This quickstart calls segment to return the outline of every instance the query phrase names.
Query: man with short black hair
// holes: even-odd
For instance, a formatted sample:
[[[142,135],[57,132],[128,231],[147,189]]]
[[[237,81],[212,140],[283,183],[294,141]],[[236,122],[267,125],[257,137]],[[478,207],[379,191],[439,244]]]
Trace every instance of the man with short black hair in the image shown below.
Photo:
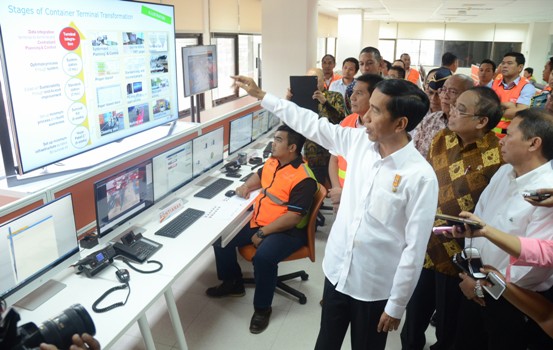
[[[383,78],[374,74],[366,74],[358,77],[351,97],[352,113],[339,124],[343,127],[364,128],[362,118],[369,109],[370,105],[370,98],[376,86]],[[347,163],[343,156],[331,154],[328,170],[331,187],[327,193],[330,198],[336,213],[340,203],[342,190],[346,175]]]
[[[507,132],[507,128],[515,114],[519,111],[529,108],[532,98],[535,94],[536,88],[525,79],[520,76],[525,64],[525,58],[523,54],[518,52],[510,52],[505,54],[500,65],[503,78],[494,81],[492,88],[498,95],[501,101],[504,112],[503,116],[500,122],[494,130],[499,138],[503,138]]]
[[[430,166],[413,146],[408,134],[423,118],[429,107],[428,98],[423,91],[408,81],[390,79],[379,82],[370,98],[370,108],[363,118],[365,129],[345,128],[329,123],[312,112],[261,90],[250,77],[234,77],[236,86],[243,88],[248,94],[261,100],[263,106],[303,135],[320,143],[336,154],[342,154],[348,162],[348,170],[340,207],[326,245],[323,268],[326,277],[322,305],[321,327],[315,349],[340,349],[348,327],[351,327],[352,349],[384,349],[388,332],[398,329],[404,310],[417,282],[434,217],[438,193],[437,179]]]
[[[272,155],[259,170],[249,177],[247,181],[236,189],[236,195],[248,199],[251,192],[261,188],[262,190],[256,198],[251,221],[224,247],[214,245],[218,278],[224,282],[216,287],[207,288],[206,293],[209,297],[217,298],[229,296],[239,297],[245,295],[241,270],[237,260],[236,248],[251,244],[257,247],[253,262],[256,289],[253,302],[255,311],[250,322],[250,332],[256,334],[261,333],[267,328],[272,310],[271,306],[277,281],[278,263],[286,258],[305,244],[307,239],[306,232],[308,213],[317,189],[317,184],[311,171],[302,158],[301,151],[306,138],[285,125],[281,125],[276,131],[272,147]]]
[[[353,82],[355,76],[359,70],[359,61],[353,57],[348,57],[343,61],[342,72],[342,78],[338,80],[333,81],[330,86],[331,87],[327,90],[341,93],[345,97],[346,90],[347,86]]]
[[[393,79],[405,79],[405,77],[406,71],[402,68],[398,66],[394,66],[389,70],[389,74],[388,78]]]
[[[378,49],[374,47],[369,46],[362,49],[359,55],[360,72],[362,75],[367,74],[373,74],[380,75],[383,63],[384,65],[383,59]],[[346,89],[345,97],[346,113],[344,114],[348,115],[351,114],[351,108],[350,97],[353,91],[353,88],[355,84],[355,79]]]
[[[478,85],[481,86],[485,86],[491,88],[492,86],[496,69],[496,63],[489,59],[485,59],[480,63],[478,75],[479,80]]]
[[[459,63],[458,57],[454,54],[450,52],[447,52],[442,55],[441,63],[441,67],[443,67],[449,69],[452,73],[453,74],[455,73],[458,67],[458,61]]]
[[[548,240],[553,240],[553,212],[550,208],[531,206],[521,194],[526,190],[542,188],[553,188],[553,116],[539,109],[527,109],[517,112],[508,128],[506,136],[500,140],[501,152],[506,164],[499,169],[481,195],[474,212],[485,223],[511,235]],[[542,349],[553,349],[553,339],[544,335],[543,331],[532,321],[526,319],[524,314],[503,298],[495,300],[478,288],[475,279],[462,273],[460,287],[466,298],[462,298],[455,349],[507,349],[511,350]],[[465,245],[478,249],[483,262],[496,268],[513,283],[520,287],[539,292],[550,291],[553,285],[553,269],[512,265],[509,255],[484,237],[466,238]]]
[[[342,78],[339,74],[334,73],[334,69],[336,65],[336,61],[334,56],[330,54],[325,54],[321,60],[321,66],[323,71],[324,77],[324,88],[329,90],[331,83]]]

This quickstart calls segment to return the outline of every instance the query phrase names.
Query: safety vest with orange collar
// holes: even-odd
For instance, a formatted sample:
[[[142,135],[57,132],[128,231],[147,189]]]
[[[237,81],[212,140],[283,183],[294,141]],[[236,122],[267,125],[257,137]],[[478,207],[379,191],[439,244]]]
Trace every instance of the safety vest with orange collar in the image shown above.
[[[347,162],[344,157],[337,155],[338,167],[338,176],[341,188],[344,186],[347,166]],[[347,127],[356,128],[357,126],[357,121],[359,117],[358,113],[353,113],[346,117],[339,125],[343,127]]]
[[[261,227],[269,224],[281,216],[288,212],[288,203],[291,191],[298,184],[307,178],[315,178],[311,170],[304,161],[296,168],[290,162],[279,169],[279,161],[275,158],[270,158],[265,163],[262,171],[261,180],[261,191],[255,200],[253,216],[250,223],[250,227]],[[297,228],[302,228],[306,226],[309,218],[306,214],[297,226]],[[263,210],[259,210],[262,206]]]
[[[509,89],[504,88],[503,80],[496,79],[493,83],[492,88],[498,96],[501,102],[509,102],[516,103],[524,86],[529,83],[527,79],[523,77],[521,77],[518,83],[514,85]],[[499,138],[503,138],[506,134],[507,128],[512,120],[502,117],[500,121],[497,125],[493,130]]]
[[[342,79],[342,76],[338,74],[334,73],[330,79],[325,79],[324,86],[324,87],[327,91],[330,87],[331,83],[337,80]]]
[[[414,83],[418,85],[418,84],[420,80],[420,74],[416,69],[410,68],[406,73],[405,79]]]

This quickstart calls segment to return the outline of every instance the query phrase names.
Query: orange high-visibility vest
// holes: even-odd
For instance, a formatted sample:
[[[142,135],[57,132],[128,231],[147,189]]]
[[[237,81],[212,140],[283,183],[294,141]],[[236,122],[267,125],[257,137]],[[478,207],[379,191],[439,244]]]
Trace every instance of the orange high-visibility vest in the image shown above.
[[[279,217],[288,212],[288,203],[291,191],[298,183],[307,178],[315,178],[311,170],[306,163],[302,163],[297,169],[290,164],[278,169],[279,161],[275,158],[269,158],[264,165],[261,178],[261,191],[255,200],[253,216],[250,223],[250,227],[261,227],[269,224]],[[301,228],[306,227],[308,217],[306,214],[304,218],[296,227]]]
[[[414,84],[418,84],[418,83],[420,79],[420,74],[416,69],[410,68],[408,72],[406,72],[406,76],[405,79],[414,83]]]
[[[338,163],[338,174],[340,185],[342,188],[344,185],[345,178],[347,166],[347,162],[343,157],[338,155],[337,157]],[[339,126],[346,127],[356,128],[356,124],[359,117],[358,113],[353,113],[348,116],[344,119],[342,121]]]
[[[324,85],[324,87],[327,91],[332,83],[333,82],[337,80],[342,79],[342,76],[338,74],[334,73],[333,74],[333,75],[327,85],[326,79],[323,80],[325,80]]]
[[[511,102],[516,104],[516,102],[520,95],[522,89],[525,85],[529,83],[528,80],[523,77],[521,77],[519,82],[510,89],[505,89],[503,84],[503,80],[495,80],[493,83],[492,88],[498,96],[501,102]],[[503,117],[497,125],[493,130],[499,138],[503,138],[506,135],[507,129],[511,121],[511,120]]]

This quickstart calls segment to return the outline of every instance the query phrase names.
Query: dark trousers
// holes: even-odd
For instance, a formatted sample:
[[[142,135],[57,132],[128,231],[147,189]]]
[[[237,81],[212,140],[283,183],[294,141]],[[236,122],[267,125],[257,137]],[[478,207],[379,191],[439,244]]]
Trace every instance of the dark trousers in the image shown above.
[[[453,345],[457,327],[459,304],[462,297],[462,293],[459,287],[460,279],[456,276],[449,276],[423,267],[418,283],[406,309],[406,314],[404,324],[401,333],[402,350],[422,350],[426,343],[425,332],[428,326],[434,310],[436,311],[436,336],[437,342],[430,347],[433,350],[444,350],[448,349]]]
[[[258,247],[253,260],[255,283],[254,307],[257,309],[265,309],[271,306],[274,293],[276,287],[278,270],[278,263],[288,257],[306,243],[306,235],[302,230],[296,229],[292,229],[287,231],[279,233],[274,233],[267,236]],[[224,281],[233,280],[242,280],[242,275],[241,270],[237,260],[237,253],[236,248],[251,244],[251,237],[259,228],[252,228],[247,224],[224,248],[219,246],[214,246],[218,278]]]
[[[485,297],[486,306],[482,307],[471,300],[462,297],[459,313],[458,329],[455,341],[455,349],[462,350],[468,349],[475,350],[494,350],[498,349],[521,350],[526,350],[526,322],[525,317],[522,313],[503,298],[496,300],[487,295]]]
[[[351,324],[351,341],[353,350],[366,349],[385,349],[387,337],[387,332],[378,333],[377,328],[380,318],[384,310],[387,300],[371,302],[360,301],[342,293],[338,292],[328,279],[325,279],[320,331],[317,340],[315,350],[340,350],[349,325]]]

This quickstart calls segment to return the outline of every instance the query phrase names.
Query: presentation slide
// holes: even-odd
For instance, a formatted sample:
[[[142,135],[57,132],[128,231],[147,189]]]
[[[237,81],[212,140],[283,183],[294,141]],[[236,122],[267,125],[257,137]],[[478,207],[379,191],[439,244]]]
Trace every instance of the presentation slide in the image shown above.
[[[82,0],[52,0],[47,2],[36,0],[3,1],[0,7],[3,70],[7,79],[10,107],[10,122],[17,145],[18,164],[21,172],[27,172],[168,122],[178,118],[174,22],[173,6],[137,2],[105,0],[86,1]]]

